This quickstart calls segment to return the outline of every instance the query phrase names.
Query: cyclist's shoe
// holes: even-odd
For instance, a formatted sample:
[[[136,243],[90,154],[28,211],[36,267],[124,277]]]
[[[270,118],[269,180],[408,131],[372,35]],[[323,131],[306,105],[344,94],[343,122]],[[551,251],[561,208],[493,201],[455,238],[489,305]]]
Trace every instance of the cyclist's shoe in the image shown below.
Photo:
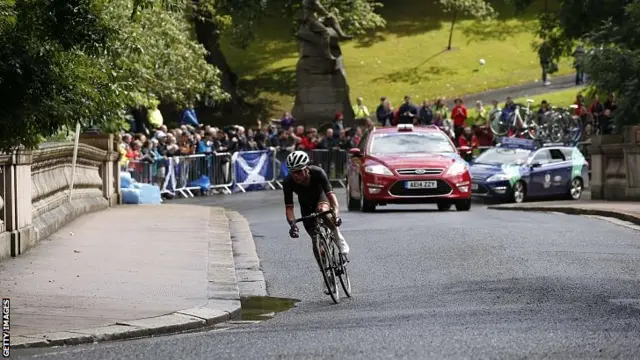
[[[334,230],[334,235],[337,240],[337,243],[341,253],[345,255],[349,253],[349,247],[346,241],[338,228],[336,228],[335,232]]]

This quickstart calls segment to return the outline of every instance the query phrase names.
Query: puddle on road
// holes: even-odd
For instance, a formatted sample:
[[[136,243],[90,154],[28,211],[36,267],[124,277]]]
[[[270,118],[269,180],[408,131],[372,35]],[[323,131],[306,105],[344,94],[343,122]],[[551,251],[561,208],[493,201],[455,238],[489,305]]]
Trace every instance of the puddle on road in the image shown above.
[[[263,296],[254,296],[241,299],[241,305],[242,311],[241,320],[247,321],[266,320],[272,318],[277,313],[291,309],[300,300]]]

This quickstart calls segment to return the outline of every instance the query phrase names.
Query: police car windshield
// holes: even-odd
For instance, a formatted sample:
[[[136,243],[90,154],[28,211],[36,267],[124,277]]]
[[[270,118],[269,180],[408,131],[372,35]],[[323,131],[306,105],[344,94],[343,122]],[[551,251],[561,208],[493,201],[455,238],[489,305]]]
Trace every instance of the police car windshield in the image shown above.
[[[484,152],[476,158],[475,163],[496,165],[503,164],[512,164],[519,165],[524,164],[527,160],[532,150],[525,149],[511,148],[494,148],[488,150]]]
[[[439,132],[428,133],[418,132],[408,132],[406,133],[400,132],[398,133],[387,133],[374,135],[371,145],[371,154],[411,153],[455,153],[456,151],[452,146],[447,137],[443,134]]]

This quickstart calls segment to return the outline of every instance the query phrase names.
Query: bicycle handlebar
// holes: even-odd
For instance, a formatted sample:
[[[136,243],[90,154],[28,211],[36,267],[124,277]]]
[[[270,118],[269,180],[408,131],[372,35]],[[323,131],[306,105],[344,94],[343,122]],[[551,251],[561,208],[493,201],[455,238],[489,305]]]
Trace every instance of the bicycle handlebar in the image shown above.
[[[335,216],[335,213],[333,209],[332,209],[317,213],[313,213],[307,216],[302,217],[294,220],[291,225],[293,226],[295,224],[303,221],[309,219],[311,219],[328,214],[334,214]]]

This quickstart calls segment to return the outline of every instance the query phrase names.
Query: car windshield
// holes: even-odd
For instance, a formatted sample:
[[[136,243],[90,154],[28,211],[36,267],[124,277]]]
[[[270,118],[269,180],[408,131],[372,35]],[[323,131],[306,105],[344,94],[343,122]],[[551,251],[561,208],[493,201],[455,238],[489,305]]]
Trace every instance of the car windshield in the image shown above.
[[[447,137],[440,132],[414,132],[410,133],[390,133],[376,134],[372,140],[371,147],[371,154],[410,153],[420,153],[424,152],[433,153],[454,153],[455,151]]]
[[[524,164],[527,160],[532,150],[523,149],[501,148],[494,148],[488,150],[484,152],[476,158],[475,163],[484,164],[512,164],[519,165]]]

